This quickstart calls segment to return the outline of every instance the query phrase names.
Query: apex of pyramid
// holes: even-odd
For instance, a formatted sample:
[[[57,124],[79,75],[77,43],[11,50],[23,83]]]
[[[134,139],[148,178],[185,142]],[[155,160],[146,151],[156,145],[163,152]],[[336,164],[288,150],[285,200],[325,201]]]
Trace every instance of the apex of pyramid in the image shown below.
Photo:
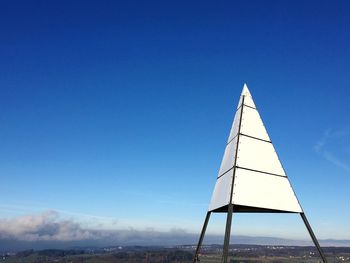
[[[251,94],[246,83],[245,82],[241,93],[240,99],[238,104],[237,109],[241,106],[243,99],[243,97],[245,97],[245,101],[244,104],[251,107],[255,108],[255,104],[254,102]]]
[[[251,96],[250,92],[246,83],[244,83],[244,84],[241,95],[244,96],[242,95]]]

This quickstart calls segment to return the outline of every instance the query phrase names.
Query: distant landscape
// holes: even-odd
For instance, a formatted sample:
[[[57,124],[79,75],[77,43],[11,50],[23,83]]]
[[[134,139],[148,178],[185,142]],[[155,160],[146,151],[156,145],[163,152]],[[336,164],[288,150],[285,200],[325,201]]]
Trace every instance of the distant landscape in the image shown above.
[[[182,246],[162,247],[132,246],[122,247],[124,246],[93,248],[75,248],[64,250],[55,249],[37,250],[27,250],[14,253],[8,252],[2,254],[2,262],[14,263],[27,262],[32,263],[47,262],[98,263],[110,262],[145,263],[187,263],[192,262],[195,245],[184,245]],[[285,262],[308,262],[312,263],[320,262],[317,251],[314,247],[304,246],[273,246],[251,245],[232,245],[230,248],[230,263],[239,262],[243,263],[264,262],[270,263]],[[350,247],[325,247],[324,250],[329,262],[350,262]],[[221,259],[222,245],[205,245],[200,255],[200,262],[215,263],[219,263]]]
[[[54,249],[68,249],[78,247],[108,247],[117,244],[124,247],[137,246],[147,247],[149,246],[156,247],[160,245],[171,247],[183,244],[195,244],[198,239],[198,234],[188,233],[178,233],[151,231],[138,231],[134,230],[131,234],[129,231],[113,231],[106,233],[103,237],[90,239],[70,241],[48,240],[20,240],[20,239],[0,237],[0,253],[12,252],[16,252],[33,249],[35,250]],[[273,237],[261,237],[232,235],[230,244],[235,245],[239,244],[258,245],[272,245],[295,246],[313,246],[312,240],[298,240]],[[350,240],[323,239],[319,240],[322,247],[350,247]],[[208,234],[205,238],[205,244],[221,244],[223,239],[223,235],[218,235]]]

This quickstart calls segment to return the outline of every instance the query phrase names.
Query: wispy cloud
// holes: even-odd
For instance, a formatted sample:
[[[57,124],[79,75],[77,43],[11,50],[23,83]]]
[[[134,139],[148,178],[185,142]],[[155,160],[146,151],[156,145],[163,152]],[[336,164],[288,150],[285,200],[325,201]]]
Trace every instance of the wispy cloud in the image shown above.
[[[350,137],[350,130],[349,128],[345,128],[343,129],[334,131],[330,129],[325,131],[321,139],[316,143],[314,147],[315,151],[323,157],[334,165],[348,172],[350,172],[350,165],[342,159],[337,156],[332,152],[329,149],[329,144],[334,142],[335,141],[345,137]]]
[[[167,195],[151,192],[141,191],[143,192],[137,191],[124,191],[122,192],[129,195],[138,196],[144,198],[148,198],[152,200],[152,202],[162,203],[164,204],[181,205],[192,206],[207,207],[208,205],[207,203],[193,202],[186,200],[187,201],[182,200],[179,200],[179,197],[175,195],[171,195],[167,194]]]
[[[42,211],[53,211],[53,210],[57,212],[65,217],[73,217],[80,218],[83,222],[105,223],[109,225],[114,225],[118,223],[117,219],[113,217],[103,216],[91,214],[76,212],[69,211],[55,208],[55,209],[50,208],[47,206],[40,205],[28,203],[26,204],[8,204],[0,203],[0,212],[10,212],[13,214],[17,214],[21,215],[35,213],[39,213]]]

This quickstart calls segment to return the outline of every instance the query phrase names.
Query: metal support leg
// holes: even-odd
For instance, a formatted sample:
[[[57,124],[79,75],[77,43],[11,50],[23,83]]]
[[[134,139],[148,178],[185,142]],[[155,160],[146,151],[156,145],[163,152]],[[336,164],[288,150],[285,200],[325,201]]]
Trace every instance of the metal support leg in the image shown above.
[[[315,235],[304,213],[300,213],[301,216],[308,231],[318,251],[324,263],[328,263],[327,262],[326,258],[323,252]]]
[[[198,262],[199,261],[198,256],[199,251],[203,241],[206,230],[209,220],[211,212],[207,212],[203,227],[202,228],[201,234],[198,242],[194,257],[193,262],[194,263]]]
[[[228,257],[228,253],[230,240],[231,228],[232,219],[233,209],[233,204],[229,204],[228,207],[227,217],[226,224],[225,236],[224,240],[223,255],[222,261],[223,263],[227,263]]]

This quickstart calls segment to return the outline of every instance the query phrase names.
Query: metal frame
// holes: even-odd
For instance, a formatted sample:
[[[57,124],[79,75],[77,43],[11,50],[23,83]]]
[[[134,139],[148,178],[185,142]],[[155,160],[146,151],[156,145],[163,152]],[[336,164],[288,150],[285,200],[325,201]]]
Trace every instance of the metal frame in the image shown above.
[[[228,209],[226,223],[225,236],[224,240],[223,253],[222,261],[223,263],[227,263],[228,257],[230,239],[231,229],[232,220],[233,208],[232,199],[234,183],[236,169],[234,169],[233,172],[231,187],[230,196],[230,202],[228,205]],[[241,129],[242,120],[244,104],[245,96],[243,95],[242,97],[240,117],[237,136],[237,144],[234,162],[233,168],[237,165],[237,160],[239,140],[240,139]]]
[[[204,237],[206,231],[210,216],[212,212],[227,212],[227,213],[224,242],[223,249],[222,263],[227,263],[228,261],[229,248],[232,222],[233,211],[237,212],[260,212],[285,213],[289,213],[291,212],[281,211],[257,210],[251,207],[251,211],[249,211],[249,207],[246,207],[246,211],[244,209],[242,210],[237,207],[238,209],[234,210],[234,206],[232,203],[232,196],[234,184],[235,175],[235,171],[237,167],[237,159],[238,147],[240,135],[249,137],[260,140],[259,139],[248,135],[241,134],[241,127],[243,111],[244,106],[257,109],[244,104],[245,95],[243,95],[241,104],[240,109],[240,118],[238,130],[237,134],[229,143],[237,136],[237,144],[234,162],[233,166],[230,170],[233,169],[232,181],[231,185],[230,198],[230,203],[226,206],[220,208],[213,211],[208,211],[204,222],[198,243],[196,249],[193,261],[193,263],[199,262],[198,256]],[[327,260],[311,227],[303,211],[300,215],[320,255],[322,259],[323,263],[327,263]],[[219,178],[228,172],[229,170],[218,177]],[[276,176],[280,176],[282,175],[271,174]],[[251,170],[250,168],[246,170]],[[265,141],[268,142],[272,141]]]
[[[303,211],[300,215],[301,216],[304,223],[318,251],[324,263],[327,263],[327,260],[323,252],[315,235]]]
[[[228,257],[231,228],[232,217],[233,211],[233,204],[229,204],[227,207],[227,216],[224,242],[222,262],[227,263]],[[300,213],[299,213],[307,229],[314,244],[318,251],[323,263],[328,263],[327,259],[310,225],[304,212]],[[199,240],[195,253],[194,260],[193,258],[193,263],[195,263],[199,262],[199,260],[198,256],[204,237],[206,231],[210,216],[212,212],[213,211],[208,211],[205,220]],[[277,213],[285,213],[283,212],[278,212],[277,210]],[[285,212],[288,213],[290,212]]]
[[[201,233],[197,246],[195,253],[194,260],[193,258],[193,263],[195,263],[199,261],[198,256],[199,251],[201,247],[204,237],[207,227],[210,217],[211,213],[209,210],[206,215],[204,223],[202,229]]]
[[[232,178],[230,196],[230,202],[228,205],[225,233],[223,252],[223,257],[222,261],[223,263],[227,263],[230,238],[232,219],[233,210],[232,197],[233,187],[234,185],[235,169],[233,169],[233,173]],[[207,226],[209,220],[210,212],[211,214],[210,210],[207,214],[203,227],[199,240],[195,253],[194,259],[193,262],[196,263],[198,260],[198,254],[201,246]],[[239,138],[241,126],[243,111],[244,102],[245,96],[243,95],[241,104],[240,109],[241,110],[240,115],[240,120],[238,128],[237,137],[237,146],[239,143]],[[236,151],[235,156],[234,163],[233,167],[235,167],[237,162],[237,159],[238,147],[236,147]]]
[[[226,222],[225,236],[224,240],[223,253],[222,261],[223,263],[227,263],[228,257],[229,247],[231,231],[232,218],[233,212],[233,204],[229,204],[228,207],[227,217]]]

